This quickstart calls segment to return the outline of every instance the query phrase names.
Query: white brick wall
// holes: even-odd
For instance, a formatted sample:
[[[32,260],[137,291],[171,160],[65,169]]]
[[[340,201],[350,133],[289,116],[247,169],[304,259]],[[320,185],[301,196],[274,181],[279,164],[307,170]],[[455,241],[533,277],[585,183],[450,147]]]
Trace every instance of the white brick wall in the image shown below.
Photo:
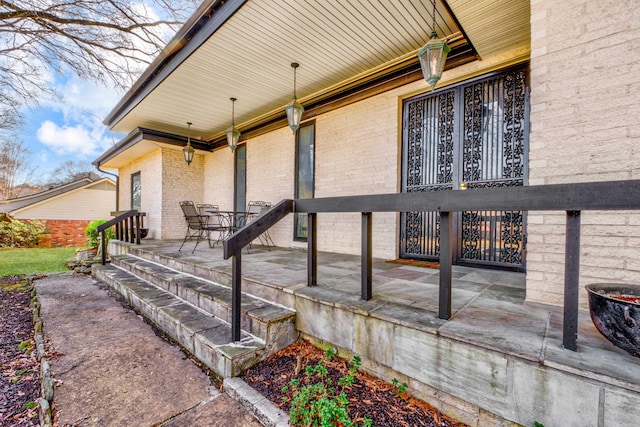
[[[162,155],[162,230],[160,238],[167,239],[183,238],[186,230],[186,223],[178,201],[190,200],[197,204],[204,202],[203,192],[204,188],[204,162],[203,155],[195,154],[191,165],[186,164],[182,151],[170,148],[162,148]]]
[[[530,185],[632,179],[640,179],[640,103],[638,99],[640,68],[640,9],[636,2],[611,0],[595,2],[587,0],[532,0],[531,5],[531,88]],[[636,213],[614,212],[584,212],[582,216],[580,286],[595,282],[638,282],[640,278],[640,215]],[[562,302],[564,257],[564,213],[529,213],[527,272],[527,298],[531,301],[558,304]],[[582,290],[581,303],[586,304],[586,293]]]
[[[141,180],[141,211],[146,212],[145,227],[149,228],[149,238],[160,238],[162,229],[162,211],[161,207],[162,201],[160,196],[162,193],[162,161],[161,150],[159,147],[157,150],[147,155],[132,162],[119,170],[119,210],[126,210],[131,209],[131,174],[140,172]]]

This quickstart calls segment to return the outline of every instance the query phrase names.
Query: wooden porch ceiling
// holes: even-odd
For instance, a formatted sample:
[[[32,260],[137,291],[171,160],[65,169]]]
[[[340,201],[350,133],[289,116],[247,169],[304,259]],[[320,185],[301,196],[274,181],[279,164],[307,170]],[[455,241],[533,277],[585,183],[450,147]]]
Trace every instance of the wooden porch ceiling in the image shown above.
[[[431,30],[432,8],[429,0],[327,0],[319,1],[283,0],[214,0],[202,7],[167,49],[109,115],[105,123],[115,131],[127,133],[139,126],[180,135],[186,134],[186,122],[193,122],[191,134],[208,142],[221,138],[231,119],[231,97],[236,97],[236,124],[242,131],[280,115],[292,96],[293,76],[290,62],[300,62],[297,77],[298,98],[304,106],[312,104],[328,94],[385,72],[417,63],[416,52],[428,41]],[[449,39],[451,45],[468,51],[474,47],[479,59],[529,45],[529,0],[438,0],[436,17],[438,37]]]

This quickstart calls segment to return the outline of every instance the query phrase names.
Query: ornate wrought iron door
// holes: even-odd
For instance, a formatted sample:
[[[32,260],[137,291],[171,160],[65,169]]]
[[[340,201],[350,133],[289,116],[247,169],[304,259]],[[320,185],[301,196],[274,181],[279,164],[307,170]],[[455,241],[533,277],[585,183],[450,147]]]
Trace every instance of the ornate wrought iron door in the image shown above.
[[[463,181],[470,188],[519,185],[525,185],[527,166],[528,142],[528,106],[525,68],[494,75],[405,101],[403,115],[403,173],[402,192],[456,190]],[[525,216],[523,212],[503,211],[470,211],[457,214],[457,262],[491,264],[520,268],[524,267]],[[435,212],[407,212],[401,216],[401,257],[433,259],[439,255],[439,215]]]

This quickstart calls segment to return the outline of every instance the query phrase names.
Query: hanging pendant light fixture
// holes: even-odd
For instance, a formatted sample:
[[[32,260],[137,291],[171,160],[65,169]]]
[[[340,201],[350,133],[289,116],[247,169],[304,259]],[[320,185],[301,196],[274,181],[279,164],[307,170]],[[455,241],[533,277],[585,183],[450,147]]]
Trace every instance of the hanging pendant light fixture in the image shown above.
[[[187,146],[183,148],[183,152],[185,160],[188,166],[190,165],[190,164],[193,160],[193,158],[195,151],[192,147],[190,141],[190,128],[192,124],[191,122],[187,122],[188,128],[188,133]]]
[[[430,86],[433,92],[436,84],[441,78],[447,55],[451,51],[446,42],[438,39],[436,28],[436,0],[432,0],[433,8],[433,22],[431,38],[423,48],[418,53],[423,75],[425,79]]]
[[[292,130],[294,135],[300,124],[302,115],[304,111],[304,107],[299,103],[297,102],[296,89],[296,70],[299,66],[299,64],[294,62],[290,64],[294,71],[294,90],[292,100],[285,108],[286,113],[289,126]]]
[[[234,152],[238,144],[239,138],[241,134],[235,127],[234,115],[235,113],[234,109],[236,98],[233,97],[229,99],[232,101],[232,120],[231,127],[226,130],[226,134],[228,145],[232,152]]]

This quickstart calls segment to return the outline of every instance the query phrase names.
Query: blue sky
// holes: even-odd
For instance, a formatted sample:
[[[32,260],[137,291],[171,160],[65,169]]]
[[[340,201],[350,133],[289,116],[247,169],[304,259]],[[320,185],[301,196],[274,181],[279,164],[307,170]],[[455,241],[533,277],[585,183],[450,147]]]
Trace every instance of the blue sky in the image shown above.
[[[31,166],[37,166],[36,173],[27,181],[31,183],[41,183],[50,180],[52,171],[68,160],[90,163],[125,135],[112,133],[102,124],[103,120],[124,94],[125,89],[116,89],[113,83],[105,85],[81,79],[70,71],[57,73],[51,69],[47,69],[42,75],[41,85],[56,91],[60,97],[53,99],[40,99],[38,105],[23,109],[25,124],[20,136],[29,149]],[[141,8],[138,12],[145,14],[152,20],[164,18],[165,11],[155,2],[147,3],[143,1],[137,5]],[[165,26],[155,28],[160,37],[168,42],[176,30]],[[187,0],[171,5],[175,7],[184,6],[183,13],[188,14],[199,3],[194,0]],[[135,64],[129,63],[125,69],[141,72],[147,67],[143,64]],[[154,58],[141,56],[149,62]],[[117,62],[122,58],[115,57],[110,59]],[[49,68],[44,64],[33,64],[45,68]],[[146,49],[141,44],[140,49]]]
[[[21,135],[30,152],[30,163],[37,168],[35,176],[31,177],[31,181],[48,181],[51,171],[68,160],[90,163],[109,147],[122,138],[123,134],[111,133],[102,123],[103,119],[122,96],[122,91],[72,76],[63,76],[57,75],[52,83],[58,90],[61,99],[48,99],[40,100],[40,105],[24,110],[25,126]]]

